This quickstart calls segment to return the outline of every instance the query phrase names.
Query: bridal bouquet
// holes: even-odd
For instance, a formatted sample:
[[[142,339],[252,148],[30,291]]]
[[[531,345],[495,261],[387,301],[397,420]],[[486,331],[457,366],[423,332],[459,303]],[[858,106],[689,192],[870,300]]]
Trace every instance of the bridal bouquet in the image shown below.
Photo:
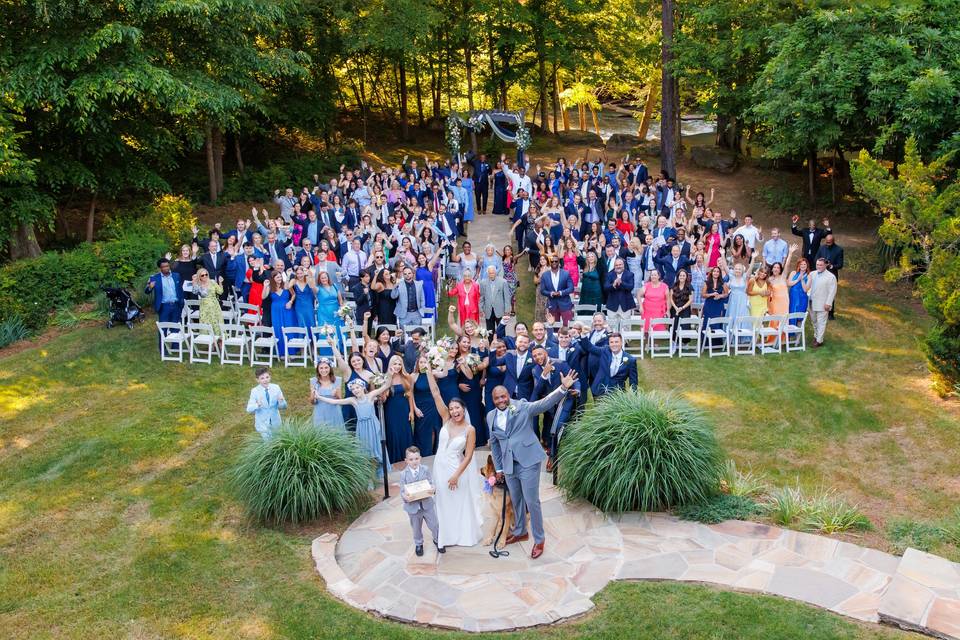
[[[487,328],[483,327],[481,328],[477,328],[474,333],[482,339],[489,339],[491,332]]]
[[[352,322],[353,318],[353,312],[352,308],[348,305],[344,305],[340,307],[336,314],[339,317],[346,323]]]
[[[441,348],[448,352],[455,350],[456,344],[453,338],[449,336],[445,336],[436,342],[436,346]]]
[[[369,384],[371,389],[377,389],[381,387],[386,383],[387,379],[385,375],[381,373],[374,373],[369,380]]]
[[[427,346],[426,357],[428,362],[428,366],[432,369],[443,369],[445,365],[449,350],[439,343]]]
[[[482,364],[482,360],[480,356],[476,353],[471,353],[466,356],[465,361],[468,367],[475,373],[477,372]]]

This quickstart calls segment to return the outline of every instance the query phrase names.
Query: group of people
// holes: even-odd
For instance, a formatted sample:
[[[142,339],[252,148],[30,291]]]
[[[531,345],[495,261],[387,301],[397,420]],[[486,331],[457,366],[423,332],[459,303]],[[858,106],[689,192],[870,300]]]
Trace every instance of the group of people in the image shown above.
[[[504,156],[492,166],[483,154],[457,162],[403,162],[402,167],[374,169],[365,163],[323,183],[275,194],[278,216],[254,209],[227,232],[217,225],[172,256],[163,257],[148,287],[161,320],[178,321],[186,299],[199,298],[200,320],[217,328],[221,321],[221,301],[229,296],[254,308],[264,326],[272,326],[283,354],[282,327],[361,327],[360,337],[338,333],[329,341],[331,354],[317,357],[307,395],[318,427],[351,430],[381,475],[389,464],[435,454],[434,473],[440,517],[438,546],[470,542],[476,533],[468,503],[450,501],[461,481],[473,486],[473,448],[489,444],[515,501],[536,510],[531,486],[543,463],[556,461],[559,434],[588,397],[638,385],[636,359],[626,352],[622,333],[635,316],[648,328],[661,317],[678,320],[698,312],[706,320],[724,315],[734,320],[809,310],[814,319],[815,346],[822,344],[844,258],[827,219],[802,228],[794,215],[790,231],[802,241],[790,246],[775,228],[767,239],[749,215],[721,214],[701,192],[692,197],[668,176],[651,177],[642,161],[566,163],[561,157],[553,168],[531,171],[527,160],[511,166]],[[269,439],[287,400],[263,370],[246,406],[262,436]],[[517,244],[474,251],[467,237],[470,222],[486,212],[492,189],[492,214],[509,216]],[[519,259],[527,253],[536,291],[535,321],[529,325],[515,319]],[[445,293],[450,303],[447,324],[453,336],[431,345],[426,337]],[[596,307],[589,324],[575,320],[576,304]],[[525,520],[519,515],[511,539],[526,535]],[[542,525],[530,525],[542,553]],[[508,454],[520,443],[534,448]],[[447,512],[452,523],[441,525]]]

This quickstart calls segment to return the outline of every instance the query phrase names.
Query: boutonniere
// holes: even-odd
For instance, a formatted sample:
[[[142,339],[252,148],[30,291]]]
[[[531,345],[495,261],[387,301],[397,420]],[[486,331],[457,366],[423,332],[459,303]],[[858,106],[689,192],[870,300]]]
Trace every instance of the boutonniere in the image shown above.
[[[517,412],[517,408],[516,406],[511,404],[508,409],[509,414],[514,416]]]

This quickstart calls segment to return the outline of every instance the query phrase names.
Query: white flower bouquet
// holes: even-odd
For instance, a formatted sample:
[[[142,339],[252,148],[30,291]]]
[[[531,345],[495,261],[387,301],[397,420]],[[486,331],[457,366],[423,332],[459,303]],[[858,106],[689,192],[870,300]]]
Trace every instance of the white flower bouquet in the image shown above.
[[[336,314],[339,317],[346,323],[351,323],[353,320],[353,309],[348,305],[344,305],[339,308]]]

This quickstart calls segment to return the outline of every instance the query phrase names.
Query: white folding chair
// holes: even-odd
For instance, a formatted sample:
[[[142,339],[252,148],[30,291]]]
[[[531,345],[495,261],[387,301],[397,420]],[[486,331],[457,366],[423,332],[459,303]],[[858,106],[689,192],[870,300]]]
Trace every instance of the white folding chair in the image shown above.
[[[220,355],[219,338],[214,332],[211,325],[207,323],[191,323],[188,327],[189,338],[190,342],[190,363],[196,363],[197,362],[211,364],[214,353]]]
[[[662,357],[672,357],[673,353],[673,342],[672,327],[673,319],[669,317],[650,319],[650,327],[648,331],[648,339],[649,351],[651,358]]]
[[[273,328],[268,326],[250,326],[248,332],[250,337],[249,348],[249,358],[251,366],[261,365],[266,366],[272,366],[274,358],[276,353],[277,343],[274,333]]]
[[[759,321],[756,326],[756,335],[757,347],[762,354],[781,354],[781,327],[785,320],[785,316],[775,315],[764,315]]]
[[[222,325],[223,334],[221,342],[221,350],[220,354],[221,364],[236,364],[243,365],[248,346],[248,338],[245,327],[242,324],[236,323]]]
[[[678,357],[700,357],[701,335],[701,320],[699,316],[694,317],[684,318],[679,320],[678,327],[676,334],[676,346]]]
[[[734,350],[734,355],[755,355],[756,351],[756,333],[755,328],[756,322],[756,318],[749,316],[742,316],[735,319],[731,329],[730,335],[733,342]]]
[[[315,326],[311,328],[311,338],[313,345],[314,361],[316,362],[322,357],[328,358],[332,361],[334,356],[333,349],[331,345],[331,338],[326,332],[324,328],[319,326]]]
[[[285,367],[296,366],[308,367],[308,355],[311,343],[307,329],[303,327],[283,327],[282,330],[285,346],[285,352],[283,356]]]
[[[168,322],[156,322],[157,327],[160,338],[160,345],[161,361],[170,361],[183,362],[183,358],[189,341],[189,336],[180,323]]]
[[[805,351],[806,347],[805,334],[805,324],[807,316],[806,312],[789,313],[786,317],[786,322],[781,324],[781,331],[785,352],[801,351]]]
[[[624,345],[624,350],[628,353],[640,359],[644,359],[644,338],[645,334],[643,329],[644,325],[643,319],[639,317],[632,317],[626,330],[621,329],[621,333]]]
[[[185,299],[182,314],[183,324],[186,325],[193,321],[198,321],[200,316],[199,305],[200,307],[200,301],[195,299]]]
[[[238,319],[241,324],[248,325],[255,325],[260,324],[261,320],[260,307],[255,305],[241,302],[236,302],[236,309],[238,313]]]
[[[582,304],[577,304],[574,310],[576,318],[581,320],[590,320],[597,311],[598,313],[598,308],[596,305]]]
[[[730,319],[727,317],[715,317],[708,320],[703,334],[701,348],[708,351],[710,357],[719,356],[730,356]]]

